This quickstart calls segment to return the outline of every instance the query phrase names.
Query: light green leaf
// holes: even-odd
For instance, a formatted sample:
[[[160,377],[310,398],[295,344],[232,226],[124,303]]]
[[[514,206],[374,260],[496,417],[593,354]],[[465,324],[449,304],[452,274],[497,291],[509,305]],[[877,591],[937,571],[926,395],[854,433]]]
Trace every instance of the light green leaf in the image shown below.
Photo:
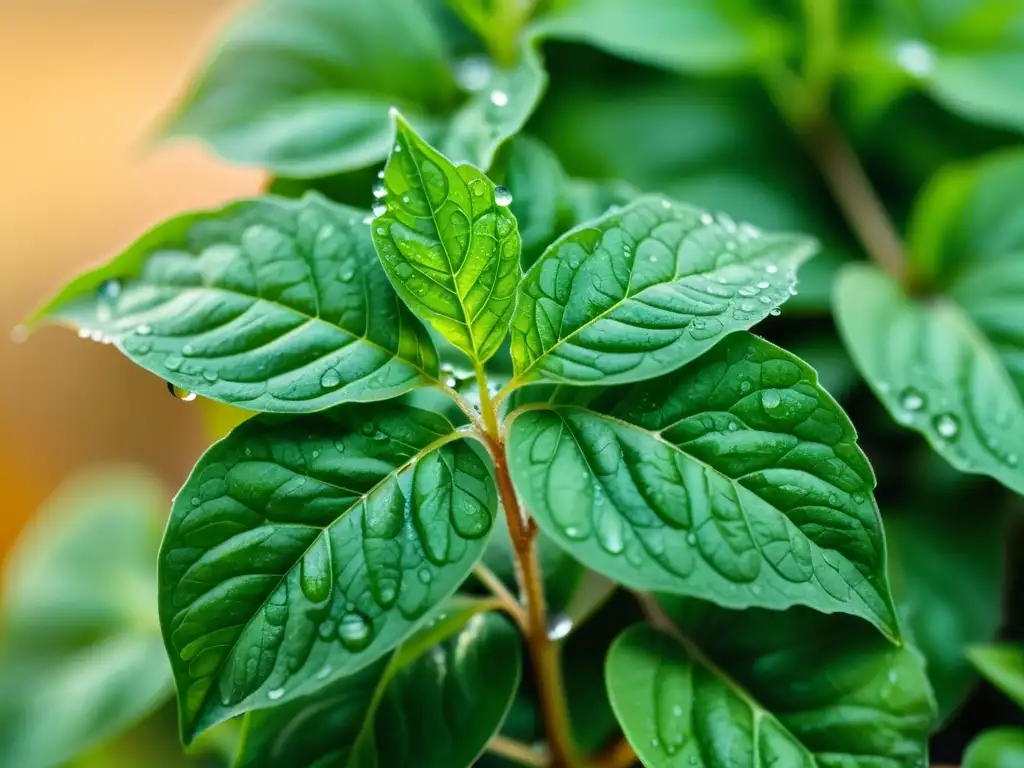
[[[735,608],[754,606],[781,609],[797,604],[864,617],[894,639],[899,633],[885,572],[885,549],[879,515],[872,494],[875,476],[856,443],[854,427],[839,407],[817,383],[814,371],[792,355],[748,333],[735,333],[686,367],[655,380],[596,392],[589,405],[534,405],[514,414],[508,438],[508,462],[515,487],[541,528],[584,564],[634,589],[690,595]]]
[[[520,285],[512,327],[512,352],[517,386],[540,379],[576,384],[633,382],[671,371],[700,355],[732,331],[749,328],[776,310],[794,290],[797,269],[816,249],[814,241],[799,235],[772,235],[664,198],[646,197],[573,230],[554,243],[529,270]]]
[[[197,136],[210,143],[217,152],[231,161],[264,166],[278,174],[312,177],[364,167],[385,157],[392,138],[386,110],[396,104],[412,113],[427,114],[451,103],[455,86],[446,66],[443,39],[419,0],[266,0],[243,12],[223,36],[214,55],[165,130],[171,136]]]
[[[1001,727],[987,730],[976,737],[968,746],[964,754],[961,768],[1016,768],[1024,763],[1024,728]]]
[[[236,764],[239,768],[269,768],[286,764],[291,768],[329,768],[360,765],[453,768],[471,765],[504,720],[519,683],[521,671],[521,642],[514,628],[501,615],[482,613],[490,603],[460,601],[449,607],[447,616],[425,627],[403,644],[387,662],[382,660],[351,677],[343,679],[318,694],[247,715],[246,737]]]
[[[695,613],[691,628],[674,637],[642,625],[631,627],[613,644],[606,663],[606,677],[613,707],[625,734],[644,764],[653,768],[695,766],[785,766],[789,768],[916,768],[927,763],[927,739],[935,712],[921,662],[911,649],[891,646],[865,625],[841,616],[826,616],[798,608],[781,614],[758,611],[733,612],[685,599],[680,606]]]
[[[269,197],[235,203],[218,211],[186,214],[158,226],[109,263],[77,278],[35,317],[78,327],[80,336],[115,344],[134,362],[183,389],[250,410],[285,412],[317,411],[342,402],[386,399],[437,380],[437,354],[424,328],[395,295],[377,261],[362,212],[310,195],[297,202]]]
[[[936,695],[941,721],[950,716],[964,699],[977,679],[965,656],[965,648],[971,644],[992,642],[1002,622],[1004,556],[1006,529],[1001,515],[963,515],[960,505],[950,504],[949,511],[940,509],[936,501],[922,501],[922,508],[886,516],[886,528],[893,589],[903,622],[914,644],[926,658],[928,675]]]
[[[848,265],[835,286],[835,319],[847,347],[859,370],[896,421],[924,435],[935,450],[953,466],[964,472],[989,475],[1015,491],[1024,493],[1024,470],[1019,463],[1024,454],[1024,404],[993,348],[960,307],[940,296],[926,304],[915,302],[878,269],[867,265]]]
[[[159,634],[153,566],[159,539],[164,492],[150,477],[128,468],[95,471],[64,486],[48,503],[10,554],[5,571],[0,640],[0,764],[28,768],[51,768],[131,726],[171,694],[171,677]]]
[[[300,417],[259,416],[243,424],[204,455],[176,499],[160,556],[160,619],[177,682],[183,738],[189,743],[198,733],[242,712],[280,704],[311,693],[374,662],[401,642],[426,615],[464,580],[483,551],[495,516],[496,498],[491,474],[476,450],[439,415],[395,404],[342,406],[317,415]]]
[[[457,167],[429,145],[396,113],[396,143],[385,168],[386,210],[372,222],[373,240],[384,268],[398,293],[419,316],[426,319],[450,342],[475,361],[483,362],[493,355],[506,336],[520,276],[520,241],[514,216],[506,208],[509,202],[483,173],[467,164]]]
[[[446,156],[457,162],[465,162],[485,170],[490,168],[496,151],[503,142],[519,132],[538,104],[547,82],[547,75],[543,68],[538,52],[532,44],[524,44],[517,64],[509,69],[495,68],[490,72],[486,85],[475,92],[455,111],[444,131],[441,149]]]
[[[719,0],[635,0],[627,4],[615,0],[576,0],[560,4],[557,10],[539,19],[534,26],[534,34],[543,37],[586,43],[623,57],[674,71],[707,73],[751,70],[759,63],[784,57],[790,46],[790,34],[778,20],[758,11],[755,4],[734,0],[723,2]]]
[[[967,657],[980,674],[1001,690],[1022,708],[1024,708],[1024,645],[981,645],[968,648]]]

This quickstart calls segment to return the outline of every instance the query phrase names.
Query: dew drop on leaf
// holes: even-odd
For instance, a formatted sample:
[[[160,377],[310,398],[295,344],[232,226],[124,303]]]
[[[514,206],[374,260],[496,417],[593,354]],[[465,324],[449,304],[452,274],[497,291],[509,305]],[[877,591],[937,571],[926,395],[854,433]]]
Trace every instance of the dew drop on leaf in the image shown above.
[[[568,636],[573,627],[573,622],[571,617],[566,613],[562,612],[555,615],[549,620],[548,636],[551,641],[558,641]]]
[[[706,212],[701,215],[700,220],[702,224],[709,225],[715,221],[713,217],[710,213]]]
[[[899,402],[901,407],[905,410],[915,412],[922,410],[925,406],[925,399],[922,393],[913,387],[907,387],[899,394]]]
[[[496,89],[491,92],[489,97],[492,104],[498,107],[503,107],[507,105],[509,100],[508,94],[501,90]]]
[[[564,529],[565,535],[569,538],[575,540],[581,540],[586,538],[584,531],[576,526],[569,526]]]
[[[496,204],[504,207],[510,205],[513,199],[512,195],[509,189],[501,184],[495,187],[494,193]]]
[[[190,392],[177,386],[168,381],[167,385],[168,391],[176,398],[185,402],[190,402],[196,399],[197,395],[193,392]]]
[[[122,291],[122,285],[120,281],[116,279],[109,279],[100,284],[98,288],[98,294],[100,298],[108,300],[116,300],[120,295]]]
[[[386,185],[382,179],[379,179],[372,184],[372,193],[375,199],[380,199],[385,197],[387,193]]]
[[[318,680],[322,680],[329,676],[333,670],[333,668],[331,665],[327,664],[320,669],[314,677]]]
[[[279,688],[271,690],[267,693],[267,697],[271,700],[278,700],[283,697],[285,692],[284,688]]]
[[[383,200],[379,199],[374,201],[372,205],[372,211],[374,216],[378,217],[383,215],[388,211],[387,203]]]
[[[341,271],[339,275],[340,279],[344,282],[348,282],[352,280],[354,276],[354,270],[350,267],[346,267]]]
[[[686,537],[687,543],[691,545],[695,545],[697,540],[696,534],[693,532],[689,532]]]
[[[777,307],[775,307],[770,310],[769,315],[776,317],[781,315],[781,309]]]
[[[778,391],[774,389],[767,389],[761,392],[761,398],[762,406],[767,410],[772,410],[780,406],[782,401],[781,397]]]
[[[424,584],[429,584],[432,580],[432,574],[430,570],[426,568],[424,568],[419,571],[418,576],[420,581]]]
[[[337,387],[342,382],[338,373],[335,369],[328,369],[322,376],[320,382],[322,387],[326,389],[331,389]]]
[[[136,327],[135,333],[140,336],[147,336],[152,333],[152,329],[149,324],[143,323]]]
[[[181,357],[171,355],[165,358],[164,363],[165,367],[173,371],[180,369],[184,361]]]
[[[778,271],[778,266],[770,263],[765,266],[765,272],[769,274],[776,274]]]
[[[958,419],[951,414],[939,414],[933,420],[933,425],[937,433],[945,439],[950,440],[955,439],[959,433],[960,429],[960,424]]]
[[[762,280],[757,283],[757,287],[762,290],[765,289],[769,288],[771,284],[767,281]]]
[[[348,650],[353,652],[361,650],[368,646],[372,638],[372,629],[368,620],[359,613],[354,612],[343,615],[339,623],[337,633],[341,644]]]
[[[325,641],[333,639],[335,635],[335,625],[329,620],[320,623],[318,627],[318,636]]]

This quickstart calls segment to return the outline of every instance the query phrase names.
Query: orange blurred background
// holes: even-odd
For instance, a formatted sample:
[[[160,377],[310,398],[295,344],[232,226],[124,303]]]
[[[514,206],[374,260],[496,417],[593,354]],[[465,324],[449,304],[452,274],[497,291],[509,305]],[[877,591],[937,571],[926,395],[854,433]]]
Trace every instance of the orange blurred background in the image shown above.
[[[197,144],[151,145],[155,125],[185,86],[226,20],[243,4],[240,0],[0,0],[0,281],[0,556],[41,501],[77,469],[110,460],[135,461],[156,470],[166,481],[170,496],[208,442],[200,427],[198,407],[171,398],[162,381],[122,358],[113,348],[83,341],[64,329],[44,328],[23,345],[8,340],[7,332],[74,273],[122,248],[148,227],[183,209],[209,206],[258,191],[264,179],[260,172],[226,166]]]

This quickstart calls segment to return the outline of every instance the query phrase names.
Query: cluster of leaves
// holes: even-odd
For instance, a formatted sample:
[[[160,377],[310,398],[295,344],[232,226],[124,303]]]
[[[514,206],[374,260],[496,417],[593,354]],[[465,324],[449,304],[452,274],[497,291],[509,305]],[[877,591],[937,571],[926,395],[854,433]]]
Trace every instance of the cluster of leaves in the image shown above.
[[[1010,147],[1024,120],[1015,85],[1024,69],[1024,5],[1000,0],[849,3],[725,0],[262,0],[232,25],[166,132],[201,137],[226,159],[263,166],[275,175],[267,195],[164,222],[110,262],[76,279],[36,316],[110,344],[178,391],[258,412],[210,449],[176,497],[159,555],[159,617],[186,743],[241,719],[235,766],[471,765],[487,747],[504,758],[545,765],[545,754],[514,746],[547,739],[556,764],[607,750],[606,765],[636,756],[646,765],[906,767],[927,763],[929,735],[961,705],[975,680],[965,649],[992,640],[1000,626],[1006,511],[1024,491],[1024,229],[1019,225],[1024,156]],[[871,169],[885,168],[884,204],[906,227],[905,248],[890,227],[843,132]],[[841,402],[850,408],[882,476],[885,535],[875,497],[876,478]],[[555,644],[563,650],[571,735],[564,722]],[[806,150],[819,162],[839,207],[803,161]],[[54,765],[26,741],[18,765]],[[1009,752],[1019,733],[971,748]],[[531,585],[540,572],[552,624]],[[83,745],[78,721],[61,758]],[[755,324],[799,356],[749,332]],[[519,575],[527,605],[509,597]],[[859,387],[861,376],[893,419]],[[933,453],[898,427],[924,434]]]

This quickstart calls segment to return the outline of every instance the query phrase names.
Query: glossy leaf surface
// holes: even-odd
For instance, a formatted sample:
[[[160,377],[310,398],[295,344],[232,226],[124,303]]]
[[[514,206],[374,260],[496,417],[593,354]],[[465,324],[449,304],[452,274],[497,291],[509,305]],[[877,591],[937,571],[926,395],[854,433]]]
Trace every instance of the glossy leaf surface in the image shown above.
[[[346,406],[310,417],[261,416],[246,422],[206,453],[177,497],[160,556],[161,623],[178,686],[184,740],[234,715],[292,700],[367,666],[400,643],[427,614],[463,582],[486,545],[497,506],[493,480],[478,451],[438,415],[395,404]]]
[[[342,4],[328,0],[267,0],[244,12],[226,31],[215,54],[166,128],[167,134],[197,136],[210,143],[219,154],[232,161],[263,166],[276,173],[300,177],[321,176],[371,165],[386,155],[391,142],[388,108],[396,104],[415,112],[434,111],[452,99],[455,87],[445,61],[445,45],[422,3],[408,0],[348,0]]]
[[[316,694],[275,708],[249,714],[238,768],[330,768],[361,765],[454,768],[470,766],[503,721],[519,683],[521,668],[521,643],[513,627],[501,615],[481,613],[487,602],[454,603],[442,615],[408,639],[388,661],[382,660]]]
[[[530,269],[520,285],[512,329],[512,356],[518,385],[541,379],[567,383],[617,383],[641,380],[678,368],[714,345],[732,331],[747,329],[777,310],[795,288],[797,267],[815,252],[814,241],[798,235],[771,235],[723,217],[717,219],[699,209],[659,198],[647,197],[576,228],[551,245]]]
[[[1017,703],[1020,707],[1024,709],[1024,645],[1001,644],[1003,645],[979,645],[968,650],[968,659],[983,676]]]
[[[1001,727],[991,729],[980,734],[970,743],[965,751],[961,768],[1014,768],[1024,763],[1024,728]]]
[[[1024,492],[1024,470],[1020,464],[1024,453],[1024,404],[991,345],[958,305],[940,296],[928,304],[915,302],[878,269],[865,265],[851,265],[842,272],[835,294],[835,311],[838,328],[857,367],[896,421],[923,434],[934,449],[960,471],[989,475],[1015,491]]]
[[[542,529],[584,564],[632,588],[690,595],[732,607],[760,606],[779,609],[798,604],[865,617],[893,638],[899,635],[886,576],[883,534],[873,495],[874,477],[847,416],[817,383],[814,371],[790,354],[748,333],[735,333],[688,366],[654,380],[595,392],[589,404],[529,406],[513,418],[508,441],[508,462],[516,489]]]
[[[363,212],[310,195],[297,202],[268,197],[236,203],[216,212],[181,215],[152,230],[111,262],[76,279],[38,314],[38,318],[73,325],[81,336],[116,344],[134,362],[182,389],[251,410],[283,412],[313,412],[341,402],[386,399],[437,379],[438,357],[424,327],[399,300],[376,260]]]
[[[468,165],[456,166],[424,141],[396,114],[396,142],[384,171],[386,210],[372,222],[373,240],[382,263],[396,290],[417,315],[428,320],[446,339],[472,359],[482,363],[496,352],[506,336],[520,274],[520,242],[515,219],[493,183],[482,172]]]
[[[0,639],[0,764],[28,768],[48,768],[59,765],[135,723],[171,695],[171,676],[159,635],[153,562],[157,550],[165,492],[153,479],[127,467],[93,472],[67,484],[51,499],[8,557],[5,570]]]

